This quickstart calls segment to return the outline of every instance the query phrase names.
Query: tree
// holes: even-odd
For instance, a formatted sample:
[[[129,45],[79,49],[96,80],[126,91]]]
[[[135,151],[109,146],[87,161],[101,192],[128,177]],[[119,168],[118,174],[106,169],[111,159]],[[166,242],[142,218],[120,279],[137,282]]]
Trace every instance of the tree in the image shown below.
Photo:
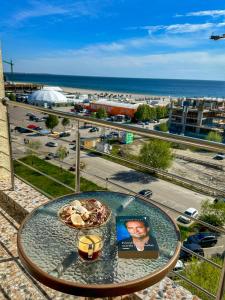
[[[38,153],[36,153],[41,146],[42,145],[40,141],[36,140],[38,141],[30,141],[27,145],[28,149],[26,151],[27,154],[30,155],[31,155],[31,164],[33,164],[33,155],[36,154]]]
[[[151,110],[149,105],[145,104],[140,104],[142,105],[139,105],[136,112],[135,111],[135,116],[136,120],[141,121],[146,121],[150,120],[151,116],[153,112],[153,110]]]
[[[212,131],[210,131],[206,138],[207,140],[220,143],[222,142],[222,137],[219,133]]]
[[[16,95],[13,93],[6,93],[6,96],[12,101],[16,101]]]
[[[96,113],[96,118],[101,119],[107,118],[107,113],[105,108],[99,108]]]
[[[67,154],[68,151],[66,147],[61,145],[62,146],[59,146],[56,152],[56,156],[58,157],[61,162],[66,158]],[[61,168],[62,170],[62,166],[61,164]]]
[[[67,125],[68,126],[70,123],[70,119],[68,118],[63,118],[62,121],[62,125],[64,128],[64,132]]]
[[[171,165],[173,157],[172,154],[170,143],[154,139],[154,140],[151,141],[143,145],[143,146],[140,152],[139,158],[140,162],[141,162],[152,167],[160,169],[166,169]]]
[[[166,122],[162,123],[160,123],[159,128],[159,130],[164,132],[168,132],[168,123]]]
[[[210,203],[209,200],[205,200],[207,201],[202,202],[201,207],[201,212],[199,218],[199,219],[208,223],[215,226],[221,226],[225,225],[225,204],[223,203],[219,203],[219,202],[215,204],[214,203]]]
[[[46,127],[49,129],[51,129],[51,131],[58,125],[59,121],[58,117],[54,115],[49,115],[45,122]]]

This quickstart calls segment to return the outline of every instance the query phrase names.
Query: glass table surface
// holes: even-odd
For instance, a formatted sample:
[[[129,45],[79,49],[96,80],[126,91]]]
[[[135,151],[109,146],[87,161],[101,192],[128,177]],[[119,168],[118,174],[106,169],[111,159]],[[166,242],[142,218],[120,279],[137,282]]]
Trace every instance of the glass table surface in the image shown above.
[[[45,277],[51,278],[52,281],[70,284],[76,286],[76,284],[81,286],[92,285],[98,286],[127,285],[136,281],[140,283],[146,279],[158,274],[163,270],[163,277],[175,264],[179,254],[180,246],[179,232],[176,226],[168,215],[159,208],[151,203],[137,197],[122,193],[103,191],[97,192],[86,192],[65,196],[49,202],[39,207],[28,216],[20,228],[18,236],[18,249],[21,260],[34,276],[38,273]],[[89,199],[94,198],[99,200],[110,208],[112,212],[110,219],[106,224],[100,227],[104,237],[104,246],[101,255],[98,260],[91,262],[85,262],[79,258],[77,254],[76,241],[76,235],[77,229],[70,228],[61,222],[58,216],[58,212],[61,207],[76,199]],[[136,258],[118,258],[116,236],[115,216],[148,216],[151,222],[151,226],[159,246],[159,257],[156,259]],[[122,205],[127,206],[123,209]],[[162,278],[158,277],[158,281]]]

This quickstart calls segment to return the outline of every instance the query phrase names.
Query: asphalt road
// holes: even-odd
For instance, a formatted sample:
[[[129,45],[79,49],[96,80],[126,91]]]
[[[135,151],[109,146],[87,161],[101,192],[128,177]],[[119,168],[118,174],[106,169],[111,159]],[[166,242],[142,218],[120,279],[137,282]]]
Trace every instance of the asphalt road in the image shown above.
[[[165,204],[178,210],[183,211],[189,207],[194,207],[199,209],[202,201],[210,197],[192,191],[171,183],[131,169],[96,156],[86,154],[86,152],[81,152],[81,159],[86,165],[85,171],[93,175],[82,174],[82,176],[87,178],[99,184],[104,185],[105,183],[95,177],[95,174],[104,178],[109,178],[114,182],[128,189],[138,192],[143,189],[151,189],[153,192],[153,199],[160,203]],[[12,126],[20,125],[25,127],[29,124],[36,124],[39,126],[44,127],[44,122],[37,123],[29,121],[29,118],[25,116],[27,111],[19,108],[15,108],[10,111],[11,121],[14,125]],[[13,135],[15,139],[18,143],[23,144],[23,139],[25,137],[31,140],[40,140],[42,144],[41,151],[47,154],[49,152],[55,152],[57,149],[44,146],[47,142],[55,139],[45,136],[36,136],[33,134],[22,134],[14,132]],[[65,161],[71,164],[75,163],[75,151],[71,150],[71,146],[63,141],[57,140],[58,145],[64,144],[68,149],[69,155]],[[16,157],[19,157],[24,154],[25,149],[24,145],[14,144],[13,152]],[[81,137],[98,136],[101,132],[90,133],[88,129],[80,129]],[[72,130],[71,136],[63,139],[70,141],[75,140],[75,130]],[[59,124],[55,131],[63,131],[63,127]],[[115,185],[114,188],[111,186],[109,187],[115,189]],[[40,116],[40,114],[34,114]]]

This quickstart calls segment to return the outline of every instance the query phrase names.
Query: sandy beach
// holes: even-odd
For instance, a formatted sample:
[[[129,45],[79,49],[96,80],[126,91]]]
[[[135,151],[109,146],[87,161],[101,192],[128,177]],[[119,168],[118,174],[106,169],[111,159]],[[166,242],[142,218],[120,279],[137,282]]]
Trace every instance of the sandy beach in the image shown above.
[[[60,86],[60,88],[62,88],[64,92],[68,93],[72,93],[89,94],[95,94],[100,95],[98,94],[109,95],[107,96],[111,95],[109,94],[116,95],[127,97],[132,99],[141,100],[145,99],[146,98],[160,98],[160,97],[164,98],[168,98],[168,96],[161,96],[145,94],[127,93],[111,91],[97,90],[86,89],[76,88],[66,87]]]
[[[109,96],[110,94],[113,95],[121,96],[129,98],[135,100],[139,100],[139,101],[148,99],[159,98],[163,98],[165,99],[169,97],[170,96],[161,96],[157,95],[129,93],[123,92],[110,91],[102,90],[96,90],[80,88],[68,87],[62,86],[58,86],[66,93],[70,93],[75,94],[73,93],[88,94],[95,94],[99,96],[101,94],[105,95],[105,97]],[[15,84],[31,84],[31,82],[25,82],[15,81]],[[49,86],[51,85],[43,84],[43,86]],[[32,83],[36,84],[40,84],[38,83],[36,83],[32,82]]]

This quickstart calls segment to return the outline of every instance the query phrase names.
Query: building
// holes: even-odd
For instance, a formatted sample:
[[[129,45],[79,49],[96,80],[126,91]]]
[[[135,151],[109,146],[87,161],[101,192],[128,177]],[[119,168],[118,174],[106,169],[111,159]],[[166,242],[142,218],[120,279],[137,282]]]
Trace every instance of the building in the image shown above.
[[[183,134],[188,133],[200,134],[204,135],[211,131],[217,131],[223,133],[225,126],[225,99],[207,98],[198,99],[194,98],[188,99],[179,99],[175,102],[176,101],[171,101],[170,107],[169,120],[169,126],[170,132],[179,133]]]
[[[86,108],[93,112],[95,112],[99,110],[100,108],[104,108],[109,115],[125,115],[131,117],[129,118],[133,118],[135,113],[136,112],[139,105],[143,103],[134,104],[119,102],[104,100],[99,100],[95,102],[91,102]]]
[[[40,106],[46,106],[46,105],[51,107],[51,106],[67,104],[68,102],[66,96],[61,93],[57,91],[51,90],[40,90],[33,92],[30,96],[29,94],[28,100],[27,100],[29,104]]]

